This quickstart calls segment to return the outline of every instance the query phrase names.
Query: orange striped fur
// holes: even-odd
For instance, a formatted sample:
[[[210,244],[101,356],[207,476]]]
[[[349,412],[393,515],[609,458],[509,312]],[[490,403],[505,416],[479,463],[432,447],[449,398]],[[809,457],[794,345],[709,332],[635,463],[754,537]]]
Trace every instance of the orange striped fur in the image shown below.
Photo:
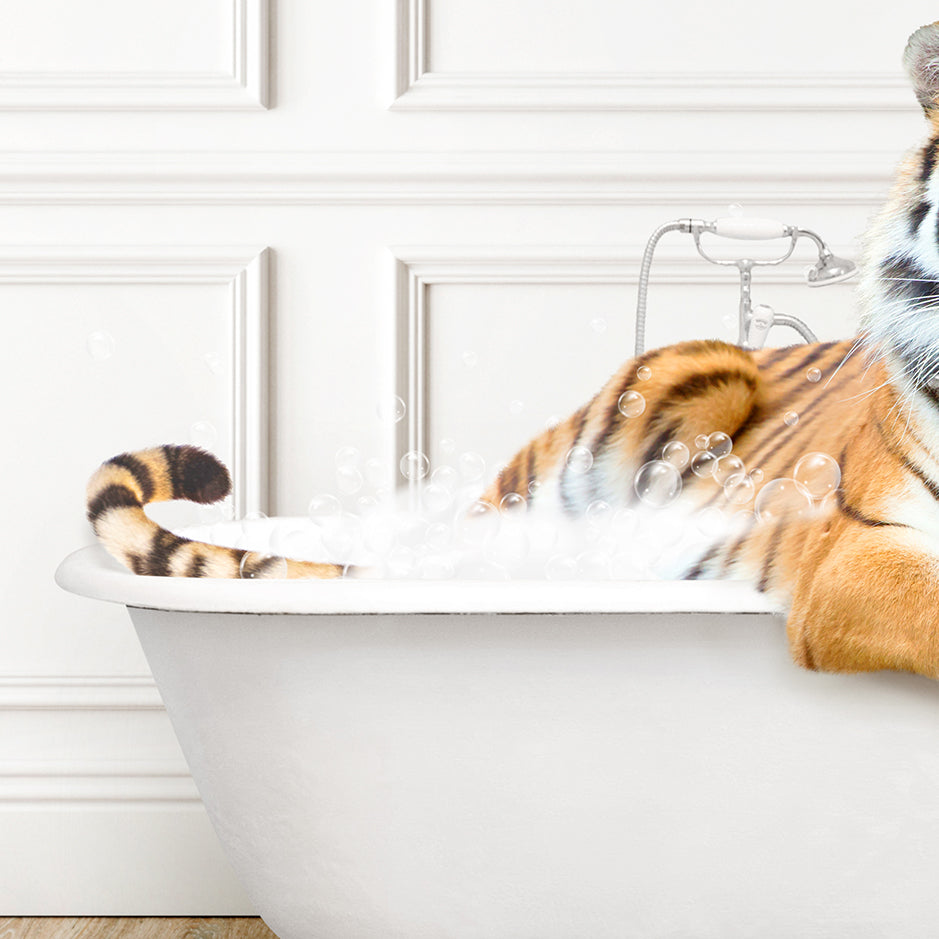
[[[939,23],[919,29],[911,38],[904,60],[929,122],[931,137],[904,158],[890,200],[868,234],[862,276],[862,330],[855,339],[750,352],[718,341],[695,341],[655,350],[626,363],[587,405],[519,450],[482,497],[497,507],[511,492],[523,496],[510,511],[529,512],[548,502],[576,517],[595,499],[626,506],[635,501],[634,476],[641,465],[662,459],[665,444],[680,440],[695,454],[697,437],[721,431],[731,436],[734,454],[763,477],[752,489],[727,492],[718,481],[683,468],[681,506],[689,514],[709,505],[744,514],[732,537],[703,548],[682,573],[685,578],[740,577],[778,598],[788,611],[788,637],[794,659],[804,667],[836,671],[903,669],[939,678],[939,147],[939,71]],[[167,447],[115,458],[102,466],[89,485],[89,516],[107,548],[139,574],[238,577],[241,552],[186,541],[160,529],[141,511],[145,502],[177,497],[209,502],[228,491],[228,473],[214,459],[192,447]],[[754,498],[771,480],[791,477],[798,458],[816,450],[830,455],[841,465],[840,487],[811,511],[760,520],[753,514]],[[289,561],[289,577],[336,577],[340,567]],[[566,458],[574,446],[589,449],[594,462],[587,472],[572,473]],[[643,413],[625,418],[617,406],[623,393],[640,392],[646,404]]]

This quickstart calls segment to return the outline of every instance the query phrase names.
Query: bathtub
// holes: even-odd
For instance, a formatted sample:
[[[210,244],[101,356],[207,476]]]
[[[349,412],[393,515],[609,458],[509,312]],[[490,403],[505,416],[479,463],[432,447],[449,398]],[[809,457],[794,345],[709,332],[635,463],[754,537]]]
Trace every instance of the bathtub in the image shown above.
[[[127,606],[202,798],[225,851],[261,915],[281,939],[747,939],[759,937],[936,937],[939,917],[939,684],[904,674],[833,676],[801,671],[788,658],[783,621],[765,599],[736,583],[525,583],[276,582],[167,579],[131,575],[95,546],[71,554],[56,573],[64,589]]]

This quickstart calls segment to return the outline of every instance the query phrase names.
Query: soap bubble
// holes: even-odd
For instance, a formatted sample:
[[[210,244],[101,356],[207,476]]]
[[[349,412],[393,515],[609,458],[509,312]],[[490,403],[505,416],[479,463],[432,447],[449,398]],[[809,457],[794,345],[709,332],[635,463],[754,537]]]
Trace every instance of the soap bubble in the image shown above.
[[[539,490],[543,485],[541,481],[537,479],[534,479],[529,482],[528,487],[528,492],[530,496],[534,496]]]
[[[361,489],[364,484],[364,479],[362,474],[355,466],[340,466],[336,471],[336,476],[337,486],[340,492],[349,495],[355,494]]]
[[[476,500],[469,507],[462,518],[458,520],[457,527],[458,533],[462,541],[469,545],[480,546],[491,540],[499,530],[500,524],[500,517],[498,509],[490,503],[483,500]]]
[[[812,452],[802,456],[795,466],[793,477],[813,499],[821,499],[838,488],[841,480],[841,472],[838,463],[828,454],[821,452]]]
[[[481,455],[472,451],[466,451],[460,455],[458,463],[460,472],[464,480],[468,482],[475,482],[481,479],[485,475],[486,467],[485,461]]]
[[[605,332],[607,328],[607,320],[602,317],[594,317],[590,323],[591,328],[596,334],[601,334]]]
[[[728,216],[735,218],[743,217],[744,211],[743,206],[739,203],[734,203],[728,204]]]
[[[504,512],[514,510],[523,509],[526,505],[526,501],[523,496],[515,492],[511,492],[502,497],[499,504],[500,510]]]
[[[618,410],[624,417],[633,418],[640,416],[644,412],[646,405],[645,399],[642,394],[636,391],[631,390],[623,393],[618,400]]]
[[[640,381],[645,381],[649,380],[652,376],[652,369],[647,366],[640,366],[637,370],[637,376]]]
[[[250,551],[243,554],[239,565],[239,574],[242,579],[273,579],[278,578],[282,579],[287,577],[287,562],[283,557]]]
[[[700,450],[705,450],[707,447],[708,436],[703,434],[702,434],[695,437],[695,446]]]
[[[588,472],[591,468],[593,464],[593,453],[586,447],[577,445],[570,449],[566,456],[566,466],[571,473],[577,475],[581,475]]]
[[[660,460],[645,463],[637,472],[634,479],[634,487],[637,495],[642,502],[652,507],[662,507],[675,501],[681,493],[682,487],[681,475],[673,465]]]
[[[376,497],[367,495],[361,495],[356,499],[356,504],[364,513],[378,506],[379,502]]]
[[[725,497],[730,504],[737,505],[743,505],[747,503],[753,498],[755,491],[755,484],[753,476],[741,473],[729,476],[723,483],[723,489]]]
[[[763,486],[756,498],[754,509],[757,519],[761,522],[773,522],[783,518],[805,518],[811,510],[811,500],[809,494],[792,478],[777,478]]]
[[[450,507],[453,501],[453,497],[452,493],[448,488],[433,482],[432,482],[421,491],[421,503],[425,510],[431,514],[435,515],[443,512]]]
[[[476,366],[478,362],[478,355],[472,351],[465,351],[461,356],[463,363],[468,369]]]
[[[442,453],[446,455],[450,455],[456,452],[456,443],[453,438],[445,437],[440,440],[439,446]]]
[[[206,421],[197,421],[192,424],[190,428],[190,442],[199,447],[210,450],[214,447],[218,440],[218,433],[214,425]]]
[[[221,357],[214,353],[206,353],[202,358],[204,363],[209,371],[215,375],[221,375],[224,369]]]
[[[561,422],[561,418],[556,415],[550,415],[546,420],[544,425],[546,430],[553,430],[559,426]]]
[[[88,353],[93,360],[98,361],[103,361],[110,358],[114,353],[116,344],[114,338],[111,333],[105,330],[98,330],[89,334],[86,340],[86,346]]]
[[[429,525],[425,533],[425,542],[431,549],[438,550],[442,550],[448,547],[452,541],[453,533],[450,525],[443,522],[437,522]]]
[[[315,523],[319,525],[327,525],[338,521],[342,513],[342,507],[338,499],[334,495],[322,493],[314,496],[308,506],[308,516]]]
[[[402,398],[396,395],[393,395],[388,398],[381,401],[377,407],[377,413],[379,418],[384,422],[390,422],[399,423],[404,417],[406,413],[406,405]]]
[[[674,440],[667,443],[664,447],[662,453],[662,459],[673,466],[680,471],[686,467],[690,458],[690,453],[687,446],[679,440]]]
[[[745,465],[742,459],[734,454],[728,454],[718,460],[712,474],[719,484],[723,485],[732,476],[745,474]]]
[[[508,410],[511,416],[520,416],[525,411],[525,405],[523,401],[517,399],[510,402]]]
[[[417,480],[422,479],[428,474],[429,468],[429,459],[423,452],[413,450],[406,453],[401,459],[399,464],[401,473],[407,480]]]
[[[753,468],[748,474],[749,478],[756,484],[758,484],[763,480],[764,476],[764,471],[760,468]]]
[[[336,468],[349,467],[354,467],[358,465],[360,454],[357,448],[350,446],[343,446],[336,452],[334,460]]]
[[[720,459],[731,452],[733,445],[731,437],[725,433],[721,432],[714,432],[707,437],[706,449]]]
[[[799,420],[799,414],[793,410],[789,410],[784,414],[783,420],[786,425],[791,427],[797,424]]]
[[[700,478],[707,478],[712,476],[717,462],[716,456],[708,450],[701,450],[692,457],[690,465],[693,473]]]
[[[807,380],[812,383],[815,383],[819,382],[822,376],[822,371],[818,368],[814,367],[807,370],[806,375]]]
[[[461,481],[460,475],[456,469],[448,465],[444,465],[434,469],[430,478],[432,484],[439,486],[452,493],[458,489]]]
[[[611,523],[614,515],[613,510],[610,504],[604,500],[593,500],[587,507],[585,514],[586,521],[593,527],[603,527]]]
[[[631,541],[636,532],[639,522],[639,516],[636,510],[632,508],[618,508],[614,513],[612,521],[612,528],[615,535],[620,541]]]
[[[549,580],[572,580],[576,578],[578,574],[577,563],[575,558],[563,555],[556,555],[549,558],[545,565],[545,577]]]

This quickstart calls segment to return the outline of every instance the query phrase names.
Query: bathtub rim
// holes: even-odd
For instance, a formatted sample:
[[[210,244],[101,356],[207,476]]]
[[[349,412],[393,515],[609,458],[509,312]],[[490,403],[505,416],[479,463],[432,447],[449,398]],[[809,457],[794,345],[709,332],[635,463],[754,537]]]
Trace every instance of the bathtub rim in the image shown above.
[[[135,607],[194,612],[314,615],[371,614],[431,614],[720,613],[783,613],[782,607],[744,582],[718,581],[636,581],[630,582],[578,581],[519,581],[497,582],[469,581],[313,581],[307,580],[249,581],[209,578],[183,578],[136,575],[119,564],[99,545],[88,545],[69,554],[56,569],[55,580],[62,589],[81,596]]]

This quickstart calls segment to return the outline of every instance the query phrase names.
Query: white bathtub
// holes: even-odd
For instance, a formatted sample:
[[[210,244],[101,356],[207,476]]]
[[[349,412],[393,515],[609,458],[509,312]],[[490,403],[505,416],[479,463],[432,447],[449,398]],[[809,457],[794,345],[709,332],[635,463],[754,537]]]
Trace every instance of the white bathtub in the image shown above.
[[[231,862],[262,916],[282,939],[760,939],[822,937],[932,939],[939,934],[939,684],[901,674],[834,676],[801,672],[788,659],[783,623],[762,598],[736,583],[455,583],[208,581],[134,576],[93,546],[71,554],[56,573],[60,585],[79,594],[127,604],[203,800]]]

